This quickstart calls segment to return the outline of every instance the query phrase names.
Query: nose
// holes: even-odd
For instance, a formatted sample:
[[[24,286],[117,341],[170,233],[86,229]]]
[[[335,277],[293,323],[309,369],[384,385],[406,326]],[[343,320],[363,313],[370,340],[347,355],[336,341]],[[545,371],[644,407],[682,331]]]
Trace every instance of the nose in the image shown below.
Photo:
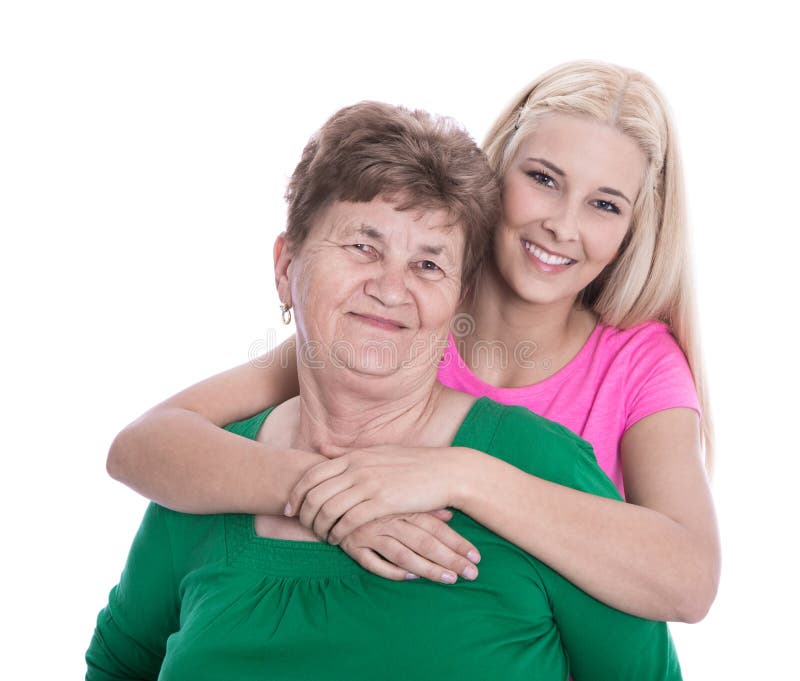
[[[551,233],[557,242],[564,242],[577,241],[579,232],[578,225],[577,208],[565,204],[560,211],[555,211],[543,221],[543,228]]]
[[[405,265],[393,264],[383,262],[379,270],[374,276],[367,280],[365,287],[365,293],[374,298],[387,307],[401,305],[409,301],[409,292],[406,279],[407,273]]]

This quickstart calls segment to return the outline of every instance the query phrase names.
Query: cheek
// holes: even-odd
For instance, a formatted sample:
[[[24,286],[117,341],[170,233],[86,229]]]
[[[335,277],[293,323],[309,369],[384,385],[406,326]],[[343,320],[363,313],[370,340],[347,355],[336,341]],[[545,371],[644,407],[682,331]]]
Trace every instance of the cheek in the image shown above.
[[[502,223],[512,225],[524,220],[525,213],[530,211],[530,197],[525,195],[517,183],[512,183],[504,188],[502,205],[503,213]]]
[[[292,295],[295,306],[301,309],[301,315],[304,311],[307,321],[314,319],[320,322],[327,317],[326,313],[336,308],[346,287],[344,278],[341,269],[337,272],[331,263],[322,258],[308,257],[299,262],[293,273],[291,281]]]
[[[605,226],[605,228],[590,229],[582,238],[584,249],[590,259],[607,264],[617,256],[628,228],[621,226]]]
[[[436,330],[448,326],[457,310],[460,292],[457,286],[448,283],[440,288],[424,292],[416,297],[418,313],[420,318],[421,327],[432,330]]]

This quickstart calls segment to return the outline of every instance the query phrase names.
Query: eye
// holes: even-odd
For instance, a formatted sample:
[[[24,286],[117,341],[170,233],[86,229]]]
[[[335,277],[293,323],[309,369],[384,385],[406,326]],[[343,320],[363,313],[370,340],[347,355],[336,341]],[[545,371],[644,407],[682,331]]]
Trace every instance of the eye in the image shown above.
[[[602,200],[595,200],[591,204],[603,211],[615,214],[620,214],[621,212],[619,207],[614,203],[610,201]]]
[[[375,248],[367,244],[358,243],[350,245],[348,247],[366,255],[377,255]]]
[[[416,270],[425,275],[433,277],[443,275],[444,273],[442,269],[434,262],[430,260],[422,260],[414,263],[413,266]]]
[[[538,184],[551,188],[555,188],[556,186],[554,179],[550,176],[540,171],[535,170],[526,172],[526,174],[534,180]]]

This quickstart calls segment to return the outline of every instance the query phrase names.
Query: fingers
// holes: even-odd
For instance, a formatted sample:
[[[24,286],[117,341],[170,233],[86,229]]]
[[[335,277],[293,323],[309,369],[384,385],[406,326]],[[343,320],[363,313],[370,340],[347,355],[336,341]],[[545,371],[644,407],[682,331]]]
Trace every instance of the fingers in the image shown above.
[[[318,537],[335,545],[359,526],[375,518],[375,514],[369,516],[369,507],[365,508],[364,487],[343,487],[349,483],[341,478],[334,478],[323,483],[309,492],[301,508],[299,517],[302,524],[311,528]]]
[[[399,519],[403,524],[398,539],[415,552],[427,560],[435,569],[434,575],[438,575],[437,581],[450,582],[448,572],[473,581],[479,573],[475,564],[481,558],[472,544],[442,522],[425,514],[413,514]],[[416,572],[421,576],[429,578],[430,569],[426,572]],[[472,553],[476,560],[465,557],[466,553]],[[412,572],[415,570],[409,565],[402,565]],[[464,551],[463,555],[457,549]]]
[[[446,522],[452,519],[453,515],[452,511],[448,509],[438,509],[430,512],[430,514],[441,520]]]
[[[322,483],[334,477],[339,475],[347,470],[347,462],[343,459],[334,459],[316,465],[306,471],[290,492],[289,499],[284,511],[285,515],[290,516],[294,515],[301,506],[309,491],[317,487]]]
[[[438,512],[431,513],[416,513],[403,516],[405,520],[422,528],[431,534],[456,553],[466,558],[473,563],[478,563],[481,559],[480,553],[475,546],[443,521],[444,519],[438,516]],[[451,516],[446,520],[452,519],[452,512],[446,511]]]
[[[388,511],[372,499],[363,500],[363,491],[357,491],[354,487],[354,492],[348,496],[346,492],[339,497],[347,497],[340,505],[338,497],[327,504],[331,506],[328,517],[332,517],[344,507],[348,507],[346,511],[340,514],[328,530],[326,541],[333,545],[338,545],[343,539],[362,526],[376,519],[390,515],[392,511]],[[326,510],[325,505],[322,510]]]
[[[418,578],[416,575],[389,562],[371,549],[364,547],[352,548],[346,540],[341,545],[344,550],[362,567],[372,573],[390,580],[397,581],[404,581]]]
[[[341,547],[357,560],[348,547],[368,548],[379,554],[381,558],[392,563],[403,570],[435,582],[450,584],[455,582],[459,576],[473,581],[479,573],[474,563],[454,551],[430,532],[401,517],[388,518],[364,525],[344,540]],[[383,576],[386,572],[386,565],[381,565],[382,572],[375,572]],[[452,544],[460,542],[448,537]],[[442,523],[438,519],[430,518],[433,522]],[[374,571],[371,567],[361,564],[367,569]]]

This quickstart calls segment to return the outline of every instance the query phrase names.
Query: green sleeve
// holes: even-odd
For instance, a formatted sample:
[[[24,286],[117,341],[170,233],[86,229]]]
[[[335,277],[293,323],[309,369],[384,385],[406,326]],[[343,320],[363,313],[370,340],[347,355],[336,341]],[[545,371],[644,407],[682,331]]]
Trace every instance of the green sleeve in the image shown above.
[[[554,619],[559,630],[562,642],[570,664],[570,672],[574,681],[623,681],[627,680],[670,681],[682,679],[679,662],[666,624],[632,616],[605,605],[587,594],[546,566],[540,564],[539,571],[550,597]]]
[[[539,570],[550,596],[553,613],[570,665],[570,672],[574,681],[623,681],[628,680],[671,681],[682,678],[676,653],[666,624],[629,615],[604,604],[589,595],[548,567],[543,565]],[[577,439],[572,452],[561,450],[563,461],[570,462],[569,485],[576,489],[622,502],[618,490],[598,466],[590,445]]]
[[[169,534],[165,509],[151,502],[131,547],[125,568],[118,584],[111,590],[108,604],[99,614],[95,631],[86,655],[87,667],[86,681],[98,681],[129,679],[157,679],[164,656],[168,636],[179,628],[179,603]]]
[[[623,681],[627,680],[672,681],[682,678],[675,650],[666,624],[632,616],[612,608],[593,598],[535,558],[531,558],[548,594],[554,619],[570,664],[570,672],[574,681]],[[506,460],[524,470],[539,477],[589,493],[622,502],[619,493],[612,482],[599,467],[590,444],[564,428],[518,408],[506,407],[502,426],[493,436],[493,446],[502,449]]]

